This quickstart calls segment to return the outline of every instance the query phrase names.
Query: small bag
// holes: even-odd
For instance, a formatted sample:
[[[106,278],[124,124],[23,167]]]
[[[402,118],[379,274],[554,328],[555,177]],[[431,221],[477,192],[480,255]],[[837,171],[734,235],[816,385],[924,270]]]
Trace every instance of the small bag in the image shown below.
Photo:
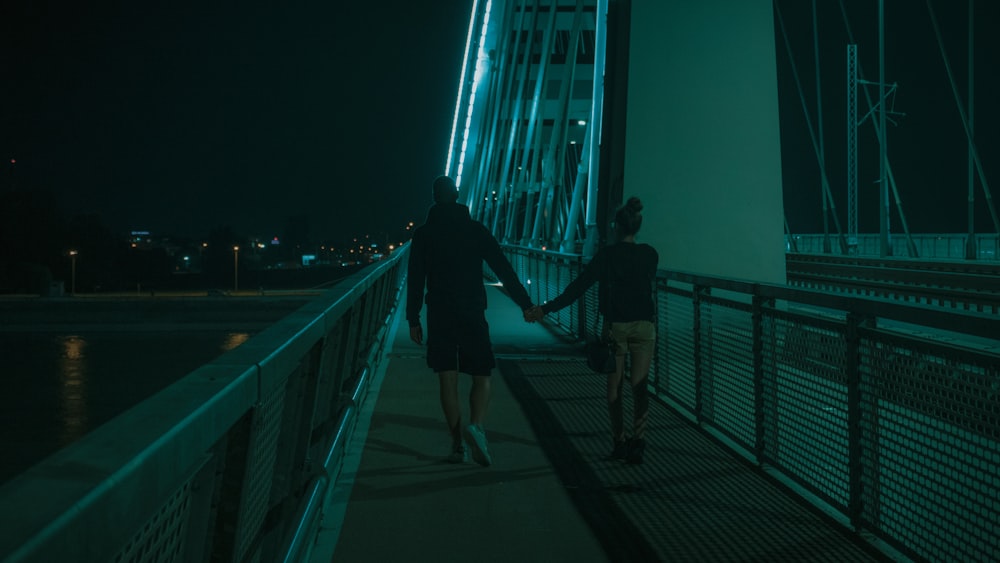
[[[609,322],[605,316],[605,331],[598,331],[601,314],[597,314],[594,319],[594,330],[596,338],[587,342],[585,349],[587,364],[590,369],[597,373],[606,374],[615,373],[617,365],[617,346],[611,335]],[[610,294],[611,283],[606,264],[606,271],[602,278],[608,285]],[[607,306],[610,310],[610,301]]]
[[[613,373],[616,369],[616,354],[617,348],[616,344],[612,341],[600,339],[596,339],[587,343],[585,348],[587,364],[589,368],[598,373]]]

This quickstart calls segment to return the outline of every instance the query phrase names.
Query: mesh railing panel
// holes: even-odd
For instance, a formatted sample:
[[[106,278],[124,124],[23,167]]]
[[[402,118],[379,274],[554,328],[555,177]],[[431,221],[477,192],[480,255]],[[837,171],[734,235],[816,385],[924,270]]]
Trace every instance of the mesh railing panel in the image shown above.
[[[656,392],[670,398],[693,413],[696,405],[694,335],[693,329],[694,319],[694,307],[689,292],[681,293],[662,287],[659,292],[658,346],[657,357],[658,370],[664,374],[656,388]]]
[[[867,401],[873,410],[867,415],[874,425],[873,438],[865,444],[864,459],[876,485],[867,491],[864,518],[872,526],[901,541],[920,556],[932,560],[975,560],[986,554],[1000,555],[1000,499],[1000,450],[996,449],[1000,433],[1000,405],[997,400],[1000,378],[997,364],[989,357],[929,343],[923,346],[895,335],[871,333],[861,343],[861,361]]]
[[[189,521],[191,500],[191,485],[189,481],[183,485],[163,503],[158,513],[142,526],[128,544],[113,560],[117,563],[156,563],[185,562],[185,551],[186,527]]]
[[[753,371],[752,327],[749,306],[707,302],[702,308],[701,331],[702,368],[712,375],[704,380],[702,415],[705,420],[711,423],[745,447],[753,448],[756,430]]]
[[[571,306],[563,309],[561,312],[560,320],[569,331],[579,337],[583,336],[580,332],[581,323],[588,324],[593,323],[585,314],[581,319],[581,309],[576,306]],[[560,272],[560,292],[573,280],[577,277],[579,271],[576,264],[568,263],[563,263]],[[593,298],[593,288],[589,306],[591,310],[596,311],[597,306],[596,302]]]
[[[668,383],[668,372],[665,367],[665,352],[661,352],[661,345],[663,341],[663,335],[661,330],[659,330],[659,325],[665,322],[665,313],[667,309],[667,293],[658,288],[658,291],[655,297],[656,301],[657,316],[663,315],[663,318],[657,321],[658,324],[653,358],[648,378],[648,383],[654,390],[664,386]]]
[[[269,508],[270,495],[282,418],[282,411],[284,407],[285,387],[281,384],[255,411],[253,432],[251,438],[251,451],[248,462],[247,480],[244,486],[240,516],[239,533],[237,537],[235,551],[239,560],[248,553],[262,526]]]
[[[767,375],[764,423],[773,438],[764,444],[763,454],[769,462],[797,478],[800,482],[842,510],[848,506],[848,423],[847,419],[846,344],[843,327],[820,319],[810,322],[809,317],[794,317],[775,313],[774,318],[777,348],[765,347],[763,352],[770,357],[764,361],[774,372]]]

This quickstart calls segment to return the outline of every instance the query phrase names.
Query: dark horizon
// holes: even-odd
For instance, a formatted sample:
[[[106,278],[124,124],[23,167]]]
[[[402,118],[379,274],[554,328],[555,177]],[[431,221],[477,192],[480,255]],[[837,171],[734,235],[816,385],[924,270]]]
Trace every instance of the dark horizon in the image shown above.
[[[5,7],[0,27],[5,86],[0,96],[0,151],[7,183],[11,158],[16,160],[12,177],[22,186],[53,190],[69,214],[96,214],[117,233],[138,229],[198,238],[223,225],[250,235],[279,236],[290,217],[305,216],[317,239],[333,239],[386,230],[422,218],[430,202],[430,183],[444,168],[470,6],[456,2],[453,10],[428,10],[413,2],[380,3],[379,7],[317,3],[295,10],[272,10],[263,6],[241,5],[233,11],[214,3],[86,5],[42,1]]]

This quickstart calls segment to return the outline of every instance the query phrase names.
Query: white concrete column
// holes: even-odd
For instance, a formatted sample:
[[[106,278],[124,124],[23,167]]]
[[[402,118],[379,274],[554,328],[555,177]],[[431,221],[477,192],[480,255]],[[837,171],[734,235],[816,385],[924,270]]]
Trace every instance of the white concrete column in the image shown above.
[[[772,0],[632,0],[624,196],[638,195],[646,204],[644,224],[639,239],[658,248],[662,268],[785,284],[784,238],[776,64]]]

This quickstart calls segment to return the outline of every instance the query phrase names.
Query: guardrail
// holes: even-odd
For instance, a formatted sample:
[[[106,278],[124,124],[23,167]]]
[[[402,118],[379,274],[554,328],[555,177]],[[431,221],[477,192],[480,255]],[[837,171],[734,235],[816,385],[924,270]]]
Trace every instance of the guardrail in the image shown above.
[[[406,248],[352,276],[235,349],[199,369],[0,487],[0,561],[85,562],[296,561],[307,556],[319,521],[320,508],[339,473],[344,446],[353,431],[356,412],[367,393],[369,376],[383,358],[389,318],[398,302],[405,271]]]
[[[932,560],[996,560],[1000,550],[1000,503],[1000,374],[1000,316],[662,270],[658,276],[658,339],[650,386],[656,396],[805,497],[825,507],[862,536],[873,535],[911,558]],[[509,247],[504,249],[522,280],[554,275],[553,282],[532,283],[532,297],[538,303],[555,296],[580,271],[580,257]],[[597,295],[592,289],[572,313],[551,317],[560,326],[578,337],[592,328]]]
[[[839,256],[824,254],[786,254],[788,284],[823,291],[849,293],[993,313],[1000,313],[1000,262],[955,261]]]
[[[911,238],[917,254],[916,258],[944,260],[966,260],[968,233],[911,234],[895,233],[890,238],[891,254],[897,257],[909,257],[909,242]],[[829,235],[817,234],[806,234],[786,235],[786,252],[877,257],[881,255],[881,236],[877,233],[858,234],[851,249],[846,253],[841,252],[839,236],[834,233]],[[1000,260],[1000,235],[996,234],[978,233],[973,236],[976,261],[993,262]]]

